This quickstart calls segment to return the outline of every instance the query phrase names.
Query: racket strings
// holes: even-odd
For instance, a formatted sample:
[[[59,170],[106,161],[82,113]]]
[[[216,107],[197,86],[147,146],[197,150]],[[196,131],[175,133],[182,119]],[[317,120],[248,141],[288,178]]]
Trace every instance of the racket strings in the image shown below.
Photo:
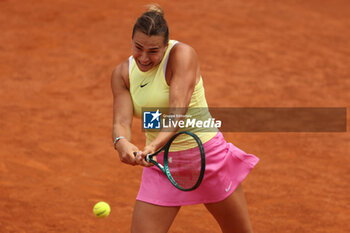
[[[189,189],[196,185],[197,182],[200,177],[201,171],[201,152],[196,141],[193,137],[186,135],[179,135],[181,143],[181,148],[188,148],[180,151],[173,151],[176,144],[170,146],[169,150],[174,152],[168,152],[168,165],[171,175],[177,184],[181,187],[185,189]]]

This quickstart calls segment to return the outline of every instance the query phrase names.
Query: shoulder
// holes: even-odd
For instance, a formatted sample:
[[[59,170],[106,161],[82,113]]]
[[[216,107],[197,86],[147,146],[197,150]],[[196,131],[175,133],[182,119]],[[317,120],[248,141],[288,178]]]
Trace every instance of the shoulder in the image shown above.
[[[129,60],[127,59],[121,63],[114,68],[112,74],[112,78],[116,78],[121,76],[125,76],[128,75],[129,65]]]
[[[113,69],[111,80],[112,81],[112,85],[115,84],[124,84],[125,86],[125,87],[129,88],[129,59],[127,59]]]
[[[189,45],[184,43],[178,42],[179,43],[175,44],[170,53],[170,58],[174,57],[175,58],[193,58],[197,59],[197,54],[195,50]]]
[[[174,47],[173,47],[169,55],[168,68],[170,68],[170,72],[173,72],[181,70],[196,69],[198,66],[198,59],[196,51],[190,46],[186,44],[178,42]]]

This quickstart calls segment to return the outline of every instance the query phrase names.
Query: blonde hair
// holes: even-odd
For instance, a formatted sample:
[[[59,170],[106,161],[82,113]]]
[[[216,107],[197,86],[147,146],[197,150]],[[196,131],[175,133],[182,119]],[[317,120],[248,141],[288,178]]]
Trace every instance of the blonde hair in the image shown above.
[[[149,36],[157,35],[161,35],[164,36],[164,44],[167,44],[169,40],[169,31],[167,23],[164,17],[164,12],[160,5],[154,3],[152,4],[146,5],[147,10],[138,18],[133,28],[132,37],[133,38],[136,31],[139,31]]]
[[[156,3],[151,3],[153,4],[149,4],[145,6],[146,10],[146,12],[155,12],[163,16],[164,18],[164,12],[160,5]]]

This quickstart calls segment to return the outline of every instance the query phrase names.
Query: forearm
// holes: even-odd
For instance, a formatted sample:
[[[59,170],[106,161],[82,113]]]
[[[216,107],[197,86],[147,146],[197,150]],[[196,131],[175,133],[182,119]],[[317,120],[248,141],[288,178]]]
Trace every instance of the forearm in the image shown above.
[[[153,147],[155,151],[159,149],[168,142],[171,137],[176,133],[174,132],[166,132],[162,131],[164,132],[160,132],[155,139],[148,145],[152,147]]]
[[[115,138],[120,136],[124,137],[128,140],[131,141],[131,137],[132,135],[131,130],[131,126],[127,124],[125,124],[115,123],[114,125],[113,123],[112,139],[114,143]]]
[[[164,128],[160,131],[156,138],[150,143],[150,147],[151,146],[157,150],[159,149],[169,141],[172,136],[176,134],[179,128],[178,124],[173,124],[177,126],[175,128],[172,123],[168,125],[171,127]],[[187,112],[187,108],[181,107],[170,107],[168,116],[174,115],[172,116],[174,117],[168,117],[168,119],[167,120],[175,122],[179,122],[185,118],[183,117],[186,113]]]

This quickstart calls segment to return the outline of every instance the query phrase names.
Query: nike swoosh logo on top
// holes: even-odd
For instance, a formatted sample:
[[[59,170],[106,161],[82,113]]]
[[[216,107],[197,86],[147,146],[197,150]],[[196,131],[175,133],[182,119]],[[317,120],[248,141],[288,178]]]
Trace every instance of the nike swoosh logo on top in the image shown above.
[[[141,88],[145,87],[148,83],[144,84],[141,84],[140,86]]]

